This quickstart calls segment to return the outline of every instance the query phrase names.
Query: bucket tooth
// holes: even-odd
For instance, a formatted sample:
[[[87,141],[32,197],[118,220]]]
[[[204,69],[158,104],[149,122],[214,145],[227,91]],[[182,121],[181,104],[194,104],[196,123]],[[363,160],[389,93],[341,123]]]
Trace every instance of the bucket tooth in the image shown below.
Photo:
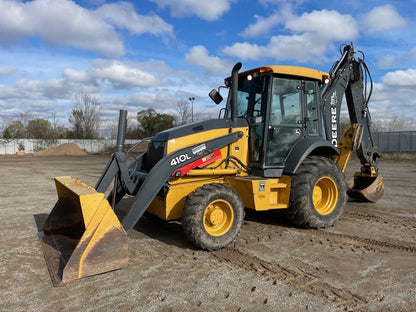
[[[348,187],[347,194],[349,197],[363,201],[376,202],[383,196],[384,192],[384,185],[382,176],[379,174],[376,176],[365,175],[360,172],[354,173],[354,178],[348,183]]]
[[[99,193],[76,179],[67,176],[65,177],[56,177],[55,182],[58,195],[58,200],[48,217],[39,236],[47,266],[54,286],[60,286],[80,278],[98,274],[126,267],[128,263],[128,254],[127,235],[103,193]]]

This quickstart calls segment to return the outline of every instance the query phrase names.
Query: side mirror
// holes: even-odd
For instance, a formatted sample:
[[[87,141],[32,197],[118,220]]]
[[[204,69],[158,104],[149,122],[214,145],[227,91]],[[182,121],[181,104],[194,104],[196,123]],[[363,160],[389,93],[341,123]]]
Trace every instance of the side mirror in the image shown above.
[[[214,89],[209,92],[209,96],[217,105],[221,103],[223,99],[223,98],[219,92],[215,89]]]

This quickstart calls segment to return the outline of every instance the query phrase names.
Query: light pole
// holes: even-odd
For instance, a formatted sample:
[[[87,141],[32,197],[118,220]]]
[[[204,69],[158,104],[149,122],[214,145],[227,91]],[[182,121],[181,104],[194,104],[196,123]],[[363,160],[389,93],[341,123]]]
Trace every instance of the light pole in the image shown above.
[[[191,122],[193,122],[193,103],[195,99],[195,97],[189,97],[189,99],[191,103]]]

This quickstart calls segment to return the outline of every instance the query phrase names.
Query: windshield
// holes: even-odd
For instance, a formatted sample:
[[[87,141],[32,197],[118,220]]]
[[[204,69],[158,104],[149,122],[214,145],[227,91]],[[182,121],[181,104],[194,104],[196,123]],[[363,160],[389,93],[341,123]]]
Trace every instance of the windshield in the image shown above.
[[[247,77],[239,77],[239,83],[237,97],[237,117],[253,117],[261,115],[261,111],[262,87],[261,79],[255,78],[247,79]],[[231,118],[231,91],[228,96],[227,105],[227,118]]]

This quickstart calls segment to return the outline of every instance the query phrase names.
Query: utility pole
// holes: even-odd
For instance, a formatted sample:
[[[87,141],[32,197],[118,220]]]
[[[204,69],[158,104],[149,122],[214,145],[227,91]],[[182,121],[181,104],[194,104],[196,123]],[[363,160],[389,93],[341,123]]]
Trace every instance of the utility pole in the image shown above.
[[[195,99],[195,97],[189,97],[189,99],[191,103],[191,122],[193,122],[193,103]]]

